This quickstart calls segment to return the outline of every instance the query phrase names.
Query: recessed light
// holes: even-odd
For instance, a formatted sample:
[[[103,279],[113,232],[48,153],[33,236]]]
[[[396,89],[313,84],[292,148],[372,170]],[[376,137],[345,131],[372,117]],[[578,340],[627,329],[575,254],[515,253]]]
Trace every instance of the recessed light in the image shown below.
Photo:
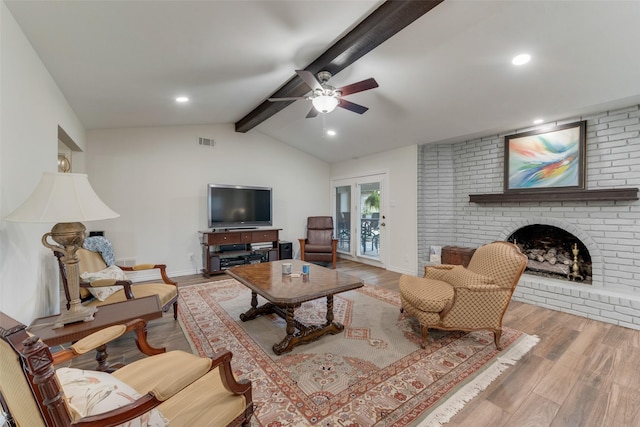
[[[176,98],[176,102],[183,103],[189,101],[189,98],[184,96],[181,96]]]
[[[336,131],[334,130],[328,130],[327,129],[326,134],[330,136],[334,136],[336,135]]]
[[[535,124],[539,124],[543,123],[544,120],[542,119],[536,119],[532,122]]]
[[[512,59],[512,64],[517,66],[525,64],[529,62],[531,58],[531,56],[530,55],[525,53],[526,54],[520,54],[516,56]]]

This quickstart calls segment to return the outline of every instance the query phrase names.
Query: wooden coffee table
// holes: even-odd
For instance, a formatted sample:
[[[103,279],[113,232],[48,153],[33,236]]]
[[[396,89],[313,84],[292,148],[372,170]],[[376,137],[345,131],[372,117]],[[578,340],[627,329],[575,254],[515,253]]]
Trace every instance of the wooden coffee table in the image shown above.
[[[139,318],[148,321],[162,317],[162,309],[158,296],[149,296],[101,306],[100,305],[94,316],[94,320],[86,322],[79,322],[66,325],[60,328],[52,328],[59,315],[44,317],[35,319],[28,328],[29,332],[37,336],[45,343],[50,346],[60,345],[65,343],[74,342],[107,327],[128,322]],[[98,370],[106,371],[110,370],[107,358],[106,345],[97,348],[96,358],[98,365]]]
[[[293,273],[301,273],[303,261],[295,260],[282,260],[263,263],[242,265],[226,270],[227,274],[241,282],[252,291],[251,302],[251,308],[240,316],[241,321],[247,321],[264,314],[276,313],[286,320],[286,336],[282,341],[273,345],[273,352],[278,355],[291,351],[294,346],[314,341],[327,334],[336,334],[344,330],[344,325],[334,321],[333,306],[333,295],[361,287],[365,284],[358,278],[313,264],[310,265],[310,273],[308,277],[294,277],[282,274],[282,264],[286,262],[293,263]],[[294,311],[301,303],[326,296],[327,302],[326,324],[319,326],[308,326],[295,319]],[[268,302],[258,308],[257,295],[264,297]]]

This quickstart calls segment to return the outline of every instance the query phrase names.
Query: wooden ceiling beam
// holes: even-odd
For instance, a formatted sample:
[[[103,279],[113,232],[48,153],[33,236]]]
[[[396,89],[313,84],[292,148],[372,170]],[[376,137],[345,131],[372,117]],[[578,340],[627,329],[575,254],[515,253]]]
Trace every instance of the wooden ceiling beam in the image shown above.
[[[445,0],[424,1],[414,0],[389,0],[384,3],[314,61],[305,69],[315,74],[320,71],[325,70],[335,75],[378,46]],[[235,131],[245,133],[269,118],[295,101],[286,101],[272,102],[265,100],[253,110],[235,124]],[[296,74],[268,98],[295,97],[301,97],[306,95],[310,89]]]

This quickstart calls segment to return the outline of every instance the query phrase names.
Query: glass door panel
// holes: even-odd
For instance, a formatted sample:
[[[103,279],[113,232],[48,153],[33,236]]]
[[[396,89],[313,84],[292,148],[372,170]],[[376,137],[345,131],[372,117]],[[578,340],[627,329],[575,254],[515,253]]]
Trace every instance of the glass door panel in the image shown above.
[[[358,194],[358,209],[359,215],[358,242],[359,242],[357,255],[378,260],[380,257],[380,215],[381,181],[373,181],[371,182],[363,182],[357,184]]]
[[[334,217],[335,235],[338,240],[338,252],[360,262],[384,267],[384,233],[385,225],[383,212],[384,208],[384,191],[386,174],[382,173],[341,179],[332,181],[333,204],[332,209]]]
[[[351,253],[351,191],[352,193],[351,185],[341,186],[335,187],[335,215],[336,231],[335,235],[338,240],[338,251],[340,252]]]

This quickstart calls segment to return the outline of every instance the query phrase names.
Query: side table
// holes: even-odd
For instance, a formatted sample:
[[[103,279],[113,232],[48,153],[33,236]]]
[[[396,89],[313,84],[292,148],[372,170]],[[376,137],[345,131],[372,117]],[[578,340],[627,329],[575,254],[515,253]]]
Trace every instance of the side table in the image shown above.
[[[60,345],[65,343],[74,342],[102,329],[140,318],[146,321],[162,318],[162,309],[157,295],[100,306],[95,314],[93,321],[68,324],[61,328],[52,328],[59,315],[49,316],[35,319],[28,328],[29,332],[37,336],[45,343],[50,346]],[[97,348],[96,359],[98,363],[98,370],[105,371],[109,370],[107,359],[106,345]]]

